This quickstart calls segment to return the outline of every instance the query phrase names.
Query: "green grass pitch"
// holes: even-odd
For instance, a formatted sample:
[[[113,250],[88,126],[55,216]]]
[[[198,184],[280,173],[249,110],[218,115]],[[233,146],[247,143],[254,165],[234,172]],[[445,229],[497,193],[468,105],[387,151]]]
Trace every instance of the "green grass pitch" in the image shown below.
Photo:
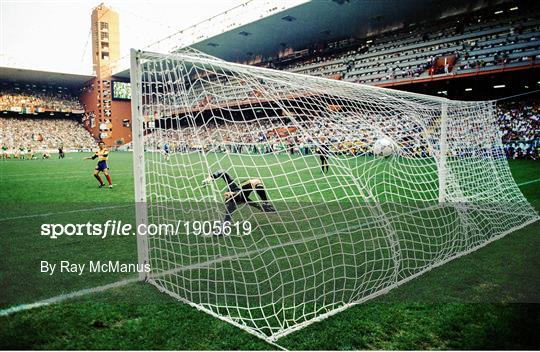
[[[536,331],[540,323],[539,293],[540,289],[539,224],[534,223],[476,252],[446,264],[376,299],[354,307],[283,338],[277,342],[288,349],[416,349],[539,348]],[[104,222],[110,219],[133,222],[133,179],[131,154],[118,152],[111,155],[111,173],[115,186],[113,190],[97,188],[97,184],[91,175],[95,162],[82,160],[83,154],[68,154],[66,160],[18,160],[0,161],[0,244],[3,252],[0,258],[0,309],[31,303],[59,295],[133,278],[133,274],[46,275],[39,272],[40,260],[81,262],[91,260],[118,260],[128,262],[136,262],[136,241],[134,237],[112,237],[102,240],[86,237],[50,239],[38,235],[42,223],[69,223]],[[1,348],[72,349],[270,349],[274,347],[243,331],[176,301],[147,284],[135,282],[123,286],[65,301],[0,317],[0,344]],[[521,190],[536,209],[540,209],[540,163],[532,161],[510,161],[512,173]],[[244,163],[244,169],[235,170],[240,177],[249,175],[250,165]],[[287,174],[292,174],[293,166],[282,166]],[[296,189],[290,189],[292,197]]]

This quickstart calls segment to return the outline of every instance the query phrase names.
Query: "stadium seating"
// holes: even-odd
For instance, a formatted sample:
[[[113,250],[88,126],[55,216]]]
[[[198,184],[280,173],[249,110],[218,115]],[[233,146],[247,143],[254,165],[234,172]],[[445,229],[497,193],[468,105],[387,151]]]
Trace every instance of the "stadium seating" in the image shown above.
[[[145,136],[147,145],[152,145],[154,149],[160,149],[163,140],[178,140],[178,144],[170,145],[171,150],[179,152],[210,150],[224,152],[256,154],[278,152],[291,152],[308,154],[314,145],[314,141],[299,134],[286,119],[274,117],[273,119],[262,119],[239,123],[222,121],[218,124],[214,121],[208,121],[203,125],[192,127],[184,127],[174,130],[160,131],[160,135],[152,134]],[[497,111],[505,149],[509,158],[532,158],[537,159],[540,151],[540,104],[529,101],[519,101],[500,104]],[[370,138],[369,127],[351,123],[348,128],[355,131],[356,140],[352,141],[342,137],[342,130],[330,125],[323,125],[315,119],[299,121],[302,126],[302,130],[309,130],[313,138],[325,137],[333,144],[333,153],[364,153],[369,152],[369,147],[373,142]],[[419,145],[403,145],[422,154]],[[399,119],[395,119],[395,128],[399,130]]]
[[[408,80],[427,77],[431,75],[464,73],[483,70],[490,70],[502,67],[528,65],[540,58],[540,19],[534,14],[516,12],[510,15],[501,16],[493,15],[486,17],[478,15],[464,22],[454,18],[412,28],[404,28],[400,30],[378,35],[351,46],[350,42],[345,43],[345,47],[335,44],[332,50],[316,51],[302,59],[288,60],[281,58],[277,60],[263,60],[262,65],[310,75],[337,78],[352,82],[371,84],[378,84],[390,81]],[[452,56],[456,58],[456,63],[445,69],[431,69],[437,58]]]
[[[77,113],[82,113],[84,109],[75,92],[67,88],[47,85],[40,85],[25,83],[14,83],[2,82],[0,86],[0,139],[0,146],[14,154],[19,150],[27,150],[38,151],[53,150],[62,145],[65,149],[76,148],[87,148],[95,146],[94,138],[90,134],[79,122],[71,118],[53,118],[48,114],[60,113],[64,114]]]
[[[74,148],[90,148],[95,146],[95,142],[93,138],[85,128],[78,122],[72,119],[54,118],[49,118],[9,117],[0,117],[0,147],[7,147],[8,150],[16,150],[21,148],[30,149],[34,151],[49,150],[53,150],[61,146],[67,149]]]
[[[83,107],[75,94],[68,89],[64,87],[42,86],[38,86],[34,84],[13,84],[5,82],[0,85],[0,111],[8,111],[26,113],[49,112],[77,112],[82,113]]]
[[[451,18],[375,35],[362,41],[346,40],[328,44],[323,48],[302,49],[298,51],[284,50],[278,57],[263,59],[254,64],[315,76],[335,78],[357,83],[379,84],[392,81],[420,79],[435,75],[455,74],[494,69],[501,67],[528,65],[540,57],[540,22],[536,14],[515,11],[503,16],[482,14],[466,19]],[[314,143],[297,135],[294,131],[289,131],[286,119],[277,123],[274,116],[274,120],[238,123],[221,123],[217,125],[212,122],[199,126],[166,131],[172,134],[169,138],[183,142],[169,147],[178,151],[214,150],[240,153],[288,152],[292,144],[297,152]],[[500,105],[498,110],[499,122],[508,156],[512,158],[537,158],[540,145],[539,112],[537,103],[530,102],[508,103]],[[226,106],[232,100],[244,95],[246,100],[263,99],[266,94],[229,77],[212,75],[203,77],[194,77],[187,89],[188,101],[195,101],[194,106],[184,107],[195,111],[210,106]],[[347,150],[347,144],[353,142],[344,140],[332,126],[319,126],[315,120],[301,122],[308,130],[313,131],[313,137],[322,136],[328,137],[338,149]],[[359,144],[370,145],[373,141],[366,140],[368,126],[349,126],[357,132]],[[162,136],[150,134],[148,144],[159,150]],[[282,137],[275,133],[276,126],[288,131]],[[265,84],[260,82],[263,90]]]
[[[505,150],[508,158],[517,158],[538,159],[540,152],[540,103],[531,101],[519,102],[500,103],[497,111],[499,124],[501,129],[503,142],[505,145]]]

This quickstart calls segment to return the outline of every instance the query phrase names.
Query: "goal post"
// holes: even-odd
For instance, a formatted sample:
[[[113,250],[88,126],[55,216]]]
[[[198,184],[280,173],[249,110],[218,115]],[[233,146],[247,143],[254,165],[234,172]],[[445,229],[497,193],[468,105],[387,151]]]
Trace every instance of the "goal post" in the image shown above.
[[[147,224],[146,180],[144,159],[145,155],[144,150],[144,122],[142,114],[141,94],[137,93],[141,90],[141,69],[140,64],[141,56],[141,52],[131,48],[130,57],[130,80],[133,93],[131,99],[132,123],[133,168],[134,172],[134,188],[135,200],[136,222],[137,227],[142,224]],[[146,236],[137,233],[138,263],[143,266],[149,263],[148,254],[148,242]],[[139,279],[143,281],[147,279],[147,272],[139,271]]]
[[[446,164],[447,155],[448,151],[447,146],[447,123],[448,105],[445,100],[441,105],[441,112],[440,135],[440,148],[439,167],[438,171],[439,177],[439,202],[444,204],[446,195],[446,175],[447,171]]]
[[[138,223],[170,225],[164,233],[138,238],[139,263],[149,263],[152,271],[141,277],[171,296],[271,342],[305,326],[384,293],[440,265],[471,252],[538,219],[538,214],[523,196],[512,177],[504,155],[492,102],[465,102],[290,73],[223,61],[193,50],[169,54],[132,51],[131,65],[134,173]]]

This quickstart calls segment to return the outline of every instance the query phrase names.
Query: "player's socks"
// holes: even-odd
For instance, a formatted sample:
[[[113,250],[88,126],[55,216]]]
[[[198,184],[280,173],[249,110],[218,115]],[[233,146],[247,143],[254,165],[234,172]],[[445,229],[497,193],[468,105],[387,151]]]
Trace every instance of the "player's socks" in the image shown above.
[[[105,175],[108,182],[109,186],[112,186],[112,181],[110,177],[110,175]]]
[[[258,185],[255,187],[255,191],[260,199],[265,202],[268,201],[268,198],[263,186],[262,185]]]
[[[98,175],[94,175],[96,179],[97,179],[101,186],[101,188],[104,184],[100,176]]]

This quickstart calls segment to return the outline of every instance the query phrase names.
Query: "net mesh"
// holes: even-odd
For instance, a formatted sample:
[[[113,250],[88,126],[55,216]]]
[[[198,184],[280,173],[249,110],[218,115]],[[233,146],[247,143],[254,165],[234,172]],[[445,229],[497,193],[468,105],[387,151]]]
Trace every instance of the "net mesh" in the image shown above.
[[[173,54],[133,53],[132,77],[135,118],[141,122],[134,136],[135,166],[144,213],[139,222],[173,225],[175,229],[138,242],[152,269],[146,279],[174,297],[271,341],[349,306],[370,299],[438,265],[476,249],[539,217],[516,186],[505,160],[492,102],[461,102],[229,63],[194,51]],[[241,202],[230,212],[224,194],[232,189],[221,177],[203,186],[203,181],[217,171],[226,172],[245,193],[250,192],[248,202]],[[208,231],[215,221],[221,224],[227,213],[233,217],[230,233]],[[387,150],[374,155],[374,145],[383,139],[390,142]]]

